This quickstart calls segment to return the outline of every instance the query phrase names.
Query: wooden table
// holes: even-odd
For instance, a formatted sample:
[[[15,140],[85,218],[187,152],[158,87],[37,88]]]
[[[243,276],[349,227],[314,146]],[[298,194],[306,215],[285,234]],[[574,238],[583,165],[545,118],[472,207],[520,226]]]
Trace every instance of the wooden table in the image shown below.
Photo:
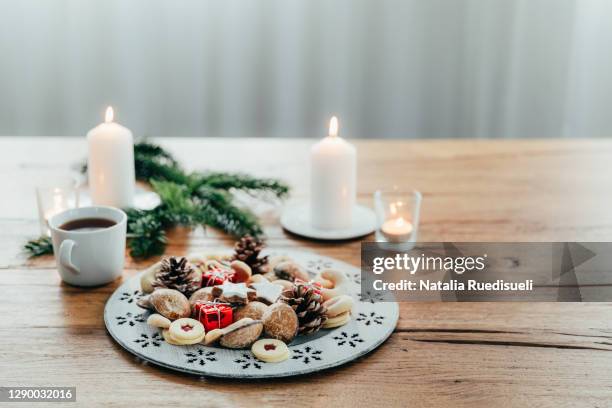
[[[84,138],[0,138],[0,187],[3,193],[0,202],[0,284],[2,293],[0,335],[0,386],[34,385],[77,386],[78,405],[155,406],[385,406],[609,406],[612,401],[612,311],[610,304],[500,303],[402,303],[398,329],[384,345],[361,360],[330,371],[304,377],[254,382],[201,379],[142,364],[114,343],[104,328],[102,312],[106,300],[119,283],[92,290],[82,290],[61,284],[51,256],[29,261],[19,251],[25,239],[38,234],[34,187],[48,177],[66,175],[70,165],[86,155]],[[424,194],[420,238],[424,241],[603,241],[612,239],[612,141],[569,141],[377,141],[356,141],[359,149],[359,200],[370,206],[373,190],[395,184],[420,190]],[[306,196],[308,175],[307,156],[311,141],[259,139],[166,139],[160,139],[188,169],[239,170],[262,176],[281,176],[293,186],[295,199]],[[278,208],[267,205],[257,209],[265,221],[271,248],[306,248],[359,265],[360,242],[315,243],[288,235],[278,226]],[[168,253],[178,254],[232,245],[232,241],[217,232],[173,231]],[[149,264],[128,261],[125,278]]]

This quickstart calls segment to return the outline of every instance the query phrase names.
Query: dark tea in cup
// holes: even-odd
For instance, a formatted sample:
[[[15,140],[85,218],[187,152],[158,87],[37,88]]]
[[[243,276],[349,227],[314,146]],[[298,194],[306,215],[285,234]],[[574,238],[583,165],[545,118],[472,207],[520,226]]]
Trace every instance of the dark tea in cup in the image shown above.
[[[108,228],[117,225],[115,221],[103,218],[80,218],[63,223],[59,228],[65,231],[80,231],[84,232],[89,231],[95,231]]]

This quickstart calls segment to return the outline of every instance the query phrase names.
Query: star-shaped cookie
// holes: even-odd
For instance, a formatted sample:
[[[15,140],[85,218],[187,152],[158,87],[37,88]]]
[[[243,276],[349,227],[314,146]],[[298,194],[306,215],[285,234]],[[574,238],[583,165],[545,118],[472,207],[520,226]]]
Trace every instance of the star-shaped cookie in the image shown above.
[[[226,282],[221,285],[214,286],[212,290],[213,296],[224,302],[245,304],[250,300],[254,299],[256,294],[255,290],[248,288],[245,283],[238,283]]]
[[[269,282],[262,282],[258,283],[254,283],[250,284],[250,287],[256,290],[257,301],[258,300],[267,304],[271,304],[276,302],[280,296],[284,288],[280,285]]]

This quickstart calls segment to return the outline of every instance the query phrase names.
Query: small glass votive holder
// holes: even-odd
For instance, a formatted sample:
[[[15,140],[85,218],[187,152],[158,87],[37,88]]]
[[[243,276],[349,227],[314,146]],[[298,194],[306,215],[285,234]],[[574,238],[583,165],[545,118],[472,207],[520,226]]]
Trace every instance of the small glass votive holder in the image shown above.
[[[51,217],[65,210],[79,207],[79,191],[76,185],[68,184],[59,187],[36,187],[36,193],[39,216],[41,235],[46,236],[50,236],[50,231],[48,221]]]
[[[420,208],[422,197],[421,193],[417,191],[403,191],[395,190],[383,191],[379,190],[374,193],[374,205],[377,219],[376,242],[386,242],[399,245],[404,250],[408,250],[413,248],[417,240]]]

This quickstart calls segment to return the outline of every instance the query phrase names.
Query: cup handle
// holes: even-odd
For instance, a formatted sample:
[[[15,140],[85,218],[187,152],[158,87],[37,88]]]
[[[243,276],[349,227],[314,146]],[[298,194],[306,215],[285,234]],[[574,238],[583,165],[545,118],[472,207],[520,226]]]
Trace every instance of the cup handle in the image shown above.
[[[61,244],[59,250],[59,264],[73,273],[76,274],[80,273],[79,268],[75,266],[72,262],[72,253],[73,249],[76,245],[75,241],[69,239],[65,239]]]

